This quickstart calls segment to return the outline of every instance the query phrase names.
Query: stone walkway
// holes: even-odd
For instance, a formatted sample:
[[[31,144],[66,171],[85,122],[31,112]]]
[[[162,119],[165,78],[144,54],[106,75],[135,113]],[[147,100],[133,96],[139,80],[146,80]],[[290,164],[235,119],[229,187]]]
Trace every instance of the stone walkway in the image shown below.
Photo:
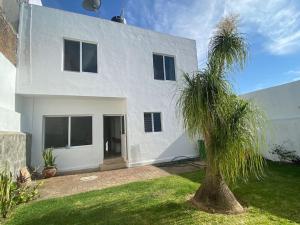
[[[37,200],[66,196],[89,191],[96,190],[128,183],[136,181],[140,181],[177,174],[193,171],[199,170],[199,167],[196,167],[190,164],[179,165],[163,167],[159,167],[151,165],[138,167],[121,169],[109,171],[97,172],[86,173],[80,174],[59,176],[48,179],[42,180],[44,182],[39,190],[40,194],[40,198]],[[199,165],[203,165],[203,163],[199,162],[194,162]]]

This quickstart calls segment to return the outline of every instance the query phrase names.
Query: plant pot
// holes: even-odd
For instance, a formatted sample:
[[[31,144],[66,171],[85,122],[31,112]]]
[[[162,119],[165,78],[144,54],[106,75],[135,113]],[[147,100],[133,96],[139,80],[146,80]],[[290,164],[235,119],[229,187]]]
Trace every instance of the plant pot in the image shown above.
[[[54,167],[47,167],[43,169],[42,174],[44,178],[47,178],[54,177],[57,171],[58,170]]]

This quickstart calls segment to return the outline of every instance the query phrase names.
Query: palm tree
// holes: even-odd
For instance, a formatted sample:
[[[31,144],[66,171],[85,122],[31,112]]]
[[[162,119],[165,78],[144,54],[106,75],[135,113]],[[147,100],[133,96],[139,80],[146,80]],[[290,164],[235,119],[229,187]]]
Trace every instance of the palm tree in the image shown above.
[[[178,106],[182,114],[184,125],[187,132],[191,137],[196,138],[203,137],[205,144],[207,159],[206,175],[203,183],[197,191],[192,199],[193,204],[203,210],[211,212],[232,213],[239,213],[243,212],[243,208],[237,200],[225,182],[235,183],[237,179],[242,178],[246,179],[250,174],[254,174],[258,177],[262,174],[264,162],[262,157],[259,153],[259,148],[264,139],[262,130],[264,123],[264,115],[250,102],[237,96],[233,91],[230,83],[227,79],[226,74],[232,72],[236,69],[242,69],[245,64],[248,50],[246,42],[242,34],[238,32],[236,17],[230,16],[222,20],[218,25],[209,45],[208,60],[207,67],[192,75],[184,74],[185,87],[181,90]]]

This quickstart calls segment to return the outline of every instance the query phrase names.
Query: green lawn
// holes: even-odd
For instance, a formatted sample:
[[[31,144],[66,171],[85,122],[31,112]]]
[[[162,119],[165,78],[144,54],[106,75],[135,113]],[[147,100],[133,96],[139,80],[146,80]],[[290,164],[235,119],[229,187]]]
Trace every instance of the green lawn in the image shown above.
[[[240,215],[230,215],[210,214],[196,210],[187,203],[189,196],[194,193],[203,177],[203,171],[185,174],[181,176],[171,176],[143,182],[137,182],[98,191],[89,192],[68,197],[61,198],[36,202],[18,207],[7,222],[7,224],[18,224],[22,225],[31,224],[37,225],[56,224],[90,224],[119,225],[123,224],[134,225],[153,224],[157,225],[162,224],[180,224],[184,225],[195,224],[269,224],[273,225],[278,224],[295,224],[300,223],[300,166],[286,165],[270,164],[266,172],[267,176],[264,180],[259,181],[251,180],[247,184],[241,183],[233,188],[234,192],[237,197],[247,208],[247,212]]]

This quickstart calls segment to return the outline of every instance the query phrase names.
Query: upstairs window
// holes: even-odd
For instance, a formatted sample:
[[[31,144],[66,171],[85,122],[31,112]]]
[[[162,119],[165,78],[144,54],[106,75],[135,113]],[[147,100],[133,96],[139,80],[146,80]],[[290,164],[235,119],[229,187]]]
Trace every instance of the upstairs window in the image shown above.
[[[97,44],[94,44],[77,41],[69,40],[64,40],[64,70],[67,71],[82,72],[86,72],[97,73],[98,70],[97,65]]]
[[[84,72],[88,72],[97,73],[97,45],[95,44],[86,43],[82,43],[82,71]]]
[[[153,112],[155,113],[144,113],[144,126],[145,132],[158,132],[162,131],[161,120],[161,113],[157,112]]]
[[[160,55],[158,54],[153,54],[153,61],[154,75],[154,79],[159,80],[170,80],[174,81],[176,80],[175,75],[175,60],[173,56]]]

